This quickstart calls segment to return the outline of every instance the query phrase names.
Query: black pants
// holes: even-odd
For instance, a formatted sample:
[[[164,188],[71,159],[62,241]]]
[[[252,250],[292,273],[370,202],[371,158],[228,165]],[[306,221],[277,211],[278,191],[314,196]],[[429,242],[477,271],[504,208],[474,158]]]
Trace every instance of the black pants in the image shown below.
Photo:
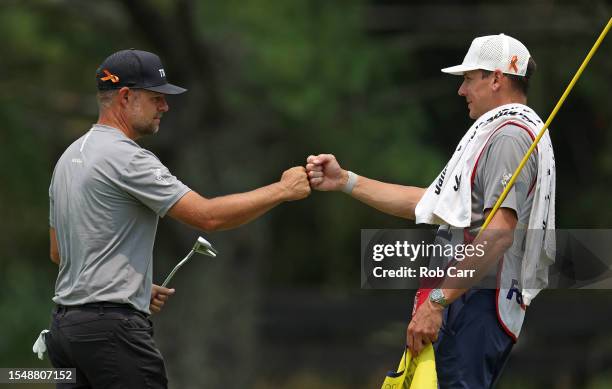
[[[152,323],[146,315],[126,305],[105,303],[97,303],[71,307],[58,306],[54,311],[50,331],[45,337],[49,357],[53,366],[57,368],[76,368],[77,384],[58,384],[58,388],[82,389],[87,388],[115,389],[124,388],[167,388],[167,380],[163,358],[154,343]]]

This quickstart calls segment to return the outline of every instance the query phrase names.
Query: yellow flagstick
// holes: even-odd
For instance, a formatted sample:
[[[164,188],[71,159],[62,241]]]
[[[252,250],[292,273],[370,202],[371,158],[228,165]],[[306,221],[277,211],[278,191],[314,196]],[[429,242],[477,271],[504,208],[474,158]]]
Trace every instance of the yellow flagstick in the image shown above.
[[[486,229],[496,212],[502,204],[521,171],[536,147],[541,138],[544,134],[568,95],[586,67],[592,57],[595,53],[610,29],[612,24],[612,18],[610,18],[608,22],[583,62],[554,108],[549,117],[515,171],[507,185],[482,226],[477,237]]]

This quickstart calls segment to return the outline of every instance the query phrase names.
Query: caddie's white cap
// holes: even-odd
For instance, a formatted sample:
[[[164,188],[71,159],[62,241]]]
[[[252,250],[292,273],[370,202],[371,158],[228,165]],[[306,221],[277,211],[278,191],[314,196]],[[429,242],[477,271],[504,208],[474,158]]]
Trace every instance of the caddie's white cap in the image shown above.
[[[462,75],[468,71],[480,69],[490,71],[498,69],[507,74],[525,76],[530,55],[529,51],[521,42],[514,38],[503,34],[478,37],[474,39],[461,65],[441,69],[442,72],[455,75]]]

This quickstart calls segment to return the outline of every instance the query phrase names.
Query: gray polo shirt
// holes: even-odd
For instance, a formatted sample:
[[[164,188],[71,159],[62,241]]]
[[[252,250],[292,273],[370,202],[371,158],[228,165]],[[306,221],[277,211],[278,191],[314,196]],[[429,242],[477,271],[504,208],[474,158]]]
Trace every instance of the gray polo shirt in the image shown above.
[[[532,143],[532,139],[526,129],[513,125],[506,125],[493,135],[479,157],[473,178],[470,182],[472,186],[471,198],[472,202],[472,211],[471,224],[469,231],[472,238],[476,236],[485,220],[484,211],[493,208],[508,181]],[[533,201],[535,181],[537,177],[537,150],[530,157],[501,206],[515,211],[517,215],[517,228],[515,232],[515,239],[512,246],[506,253],[511,253],[522,258],[524,251],[525,230],[528,224]],[[436,242],[440,244],[457,244],[464,243],[464,229],[450,229],[446,226],[441,226],[436,237]],[[477,285],[482,288],[495,288],[497,284],[497,267],[494,267]],[[452,258],[432,258],[429,266],[433,268],[445,265]]]
[[[524,155],[531,145],[533,141],[529,134],[526,130],[514,125],[507,125],[494,134],[480,156],[472,188],[472,214],[471,227],[473,235],[477,234],[484,221],[484,210],[493,208],[510,178],[520,163]],[[525,165],[501,206],[512,209],[517,213],[517,220],[519,225],[527,225],[529,221],[533,200],[535,181],[537,177],[537,152],[534,152]]]
[[[158,220],[190,189],[169,172],[154,154],[142,148],[118,129],[96,124],[87,133],[70,145],[60,158],[55,167],[49,190],[50,206],[50,226],[55,228],[61,261],[53,301],[63,305],[76,305],[94,302],[113,302],[130,304],[140,311],[148,313],[152,281],[152,255]]]

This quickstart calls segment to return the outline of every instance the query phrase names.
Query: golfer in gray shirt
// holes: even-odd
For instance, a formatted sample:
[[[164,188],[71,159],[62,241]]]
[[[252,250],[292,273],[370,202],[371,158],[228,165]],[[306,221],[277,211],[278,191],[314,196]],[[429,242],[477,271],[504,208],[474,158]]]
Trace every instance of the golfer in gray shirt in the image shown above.
[[[77,384],[59,384],[67,388],[166,388],[167,380],[163,359],[153,340],[153,330],[149,315],[160,310],[174,290],[152,284],[152,255],[158,219],[167,215],[205,232],[233,228],[255,219],[280,203],[305,198],[311,191],[304,167],[295,167],[285,171],[279,182],[248,192],[208,199],[197,194],[175,177],[153,153],[140,147],[135,141],[143,136],[158,132],[162,115],[170,109],[164,95],[184,93],[186,89],[167,83],[165,71],[158,56],[152,53],[132,49],[115,52],[101,64],[96,73],[98,93],[99,118],[96,124],[67,148],[55,166],[49,190],[50,204],[50,256],[60,266],[53,299],[56,304],[50,332],[44,337],[53,367],[76,368]]]

